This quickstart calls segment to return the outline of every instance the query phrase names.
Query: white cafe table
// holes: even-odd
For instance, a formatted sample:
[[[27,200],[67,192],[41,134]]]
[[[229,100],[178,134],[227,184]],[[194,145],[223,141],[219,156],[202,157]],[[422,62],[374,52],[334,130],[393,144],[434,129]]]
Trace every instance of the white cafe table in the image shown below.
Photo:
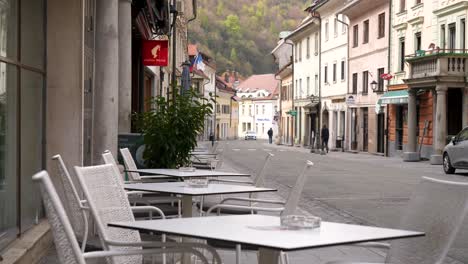
[[[321,227],[316,229],[287,230],[280,227],[280,218],[275,216],[255,215],[240,215],[236,216],[220,216],[196,218],[185,218],[161,220],[139,221],[120,223],[110,223],[109,226],[145,231],[158,232],[186,237],[210,240],[216,240],[238,244],[259,247],[259,264],[273,264],[278,263],[279,252],[301,250],[366,242],[397,239],[424,236],[423,232],[410,231],[375,227],[327,222],[322,222]]]
[[[128,172],[135,172],[146,175],[162,175],[169,176],[182,179],[186,178],[203,177],[216,177],[229,176],[248,177],[251,175],[242,173],[234,172],[228,172],[220,171],[202,170],[198,169],[192,172],[184,171],[177,169],[138,169],[134,170],[125,170]],[[143,176],[142,178],[146,179],[150,179],[152,176]]]
[[[192,204],[194,196],[221,195],[227,194],[250,193],[269,192],[278,191],[275,189],[267,188],[263,188],[247,185],[220,184],[210,183],[207,187],[201,188],[188,187],[185,182],[167,182],[163,183],[147,183],[125,184],[124,186],[126,190],[152,192],[182,195],[182,217],[192,217]]]

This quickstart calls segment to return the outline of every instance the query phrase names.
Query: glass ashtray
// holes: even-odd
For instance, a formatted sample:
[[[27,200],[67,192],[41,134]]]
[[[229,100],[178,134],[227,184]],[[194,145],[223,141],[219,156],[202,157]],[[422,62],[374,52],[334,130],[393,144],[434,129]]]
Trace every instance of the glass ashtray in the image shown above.
[[[196,168],[194,167],[181,167],[180,166],[179,171],[186,172],[195,172],[196,170]]]
[[[286,216],[281,216],[280,220],[281,222],[281,226],[282,228],[291,229],[310,229],[319,228],[321,224],[321,218],[313,216],[293,215],[288,215]]]
[[[207,188],[209,184],[209,180],[205,178],[197,178],[193,179],[189,179],[185,180],[185,183],[187,187],[196,188]]]

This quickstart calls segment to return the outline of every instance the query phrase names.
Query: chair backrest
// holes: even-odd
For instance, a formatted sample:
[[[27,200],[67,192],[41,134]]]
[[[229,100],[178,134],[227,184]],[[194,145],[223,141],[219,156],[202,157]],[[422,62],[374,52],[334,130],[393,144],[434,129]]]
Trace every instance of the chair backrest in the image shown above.
[[[119,149],[122,156],[124,163],[125,166],[127,170],[136,170],[138,169],[134,160],[128,148]],[[131,181],[141,181],[141,178],[139,173],[135,172],[127,172]]]
[[[124,184],[124,179],[122,175],[120,174],[120,170],[118,167],[117,163],[114,158],[112,154],[109,150],[106,150],[102,155],[102,156],[104,163],[104,164],[108,164],[113,165],[116,170],[116,173],[120,176],[119,179],[120,179],[122,184]]]
[[[83,167],[74,167],[92,214],[102,242],[105,249],[127,249],[124,247],[109,246],[108,241],[129,242],[127,243],[140,242],[141,239],[138,231],[129,230],[118,228],[109,227],[107,223],[114,222],[128,222],[135,221],[126,193],[122,185],[119,175],[116,175],[115,165],[108,164],[99,166]],[[142,256],[124,257],[113,257],[114,264],[121,263],[129,264],[137,263],[142,264]]]
[[[310,168],[314,165],[312,161],[307,161],[301,173],[298,177],[294,186],[291,190],[285,204],[284,210],[281,215],[288,215],[295,214],[302,194],[302,192],[306,182]]]
[[[264,185],[264,180],[266,175],[266,171],[270,161],[273,156],[274,158],[274,154],[270,153],[267,153],[264,163],[261,169],[254,180],[254,185],[257,187],[263,187]]]
[[[84,264],[86,263],[75,236],[74,235],[74,231],[56,190],[52,183],[51,179],[45,170],[34,175],[32,179],[40,184],[41,193],[49,223],[50,224],[58,257],[60,263],[65,264]]]
[[[399,264],[438,264],[442,263],[455,239],[458,232],[468,211],[468,183],[452,182],[423,177],[421,182],[413,194],[407,208],[407,212],[402,219],[399,228],[425,232],[425,236],[420,238],[405,239],[396,241],[391,244],[391,248],[386,259],[386,263]]]
[[[61,156],[57,155],[51,158],[54,166],[50,169],[57,174],[56,176],[57,180],[56,185],[63,191],[58,193],[60,199],[63,203],[63,205],[67,214],[70,218],[71,223],[76,236],[83,241],[86,235],[87,229],[87,213],[81,208],[81,204],[82,196],[79,196],[82,192],[77,179],[73,179],[68,170]]]

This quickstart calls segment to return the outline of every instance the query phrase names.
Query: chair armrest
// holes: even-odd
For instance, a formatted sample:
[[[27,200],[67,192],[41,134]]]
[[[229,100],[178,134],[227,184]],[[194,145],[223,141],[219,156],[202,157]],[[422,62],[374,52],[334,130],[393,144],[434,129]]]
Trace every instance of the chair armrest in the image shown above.
[[[231,198],[226,198],[221,201],[220,204],[223,204],[228,201],[239,201],[252,202],[259,203],[274,204],[285,205],[285,202],[283,201],[275,200],[257,199],[251,198],[233,197],[229,197]]]
[[[244,181],[236,180],[220,179],[209,179],[209,182],[217,182],[234,183],[245,184],[252,185],[254,184],[253,181],[249,180]]]
[[[336,261],[331,261],[324,264],[384,264],[386,263],[378,262],[380,263],[370,262],[361,262],[351,261],[340,260]]]
[[[165,216],[165,215],[162,210],[156,207],[152,206],[132,206],[131,208],[132,212],[154,212],[158,213],[161,217],[163,219],[167,218]]]
[[[209,264],[209,262],[205,256],[201,253],[193,248],[185,247],[180,247],[178,248],[151,249],[125,250],[119,251],[120,250],[104,251],[97,251],[84,253],[83,255],[85,259],[90,259],[103,258],[117,256],[147,255],[164,254],[171,253],[189,253],[194,255],[200,258],[203,263]],[[223,263],[218,259],[216,263]]]
[[[373,242],[365,242],[363,243],[359,243],[347,245],[347,246],[360,247],[367,247],[383,249],[390,249],[390,245],[389,243]]]
[[[105,243],[109,245],[121,247],[133,247],[156,248],[160,247],[171,248],[189,248],[191,249],[196,248],[200,248],[205,249],[210,252],[217,261],[221,264],[221,260],[219,255],[214,248],[210,246],[203,243],[189,242],[181,242],[183,243],[175,242],[165,242],[149,241],[133,242],[129,242],[131,243],[110,240],[106,240]]]
[[[140,176],[141,179],[149,180],[154,179],[169,179],[174,177],[163,175],[146,175],[144,176]]]
[[[217,204],[219,205],[215,205],[208,209],[209,210],[205,213],[209,215],[212,211],[216,209],[219,215],[220,209],[245,209],[253,211],[275,212],[281,213],[284,209],[283,207],[279,208],[273,208],[263,207],[251,206],[235,205],[221,204]]]

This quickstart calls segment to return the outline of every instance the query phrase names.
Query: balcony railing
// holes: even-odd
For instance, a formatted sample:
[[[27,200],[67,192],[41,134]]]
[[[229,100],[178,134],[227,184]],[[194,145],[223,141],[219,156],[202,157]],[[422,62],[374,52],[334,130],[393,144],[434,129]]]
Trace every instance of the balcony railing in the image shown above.
[[[433,50],[419,50],[414,54],[406,56],[406,60],[409,64],[409,78],[412,79],[437,76],[445,76],[464,77],[468,72],[468,50],[464,50],[448,49],[444,50],[438,49]]]

